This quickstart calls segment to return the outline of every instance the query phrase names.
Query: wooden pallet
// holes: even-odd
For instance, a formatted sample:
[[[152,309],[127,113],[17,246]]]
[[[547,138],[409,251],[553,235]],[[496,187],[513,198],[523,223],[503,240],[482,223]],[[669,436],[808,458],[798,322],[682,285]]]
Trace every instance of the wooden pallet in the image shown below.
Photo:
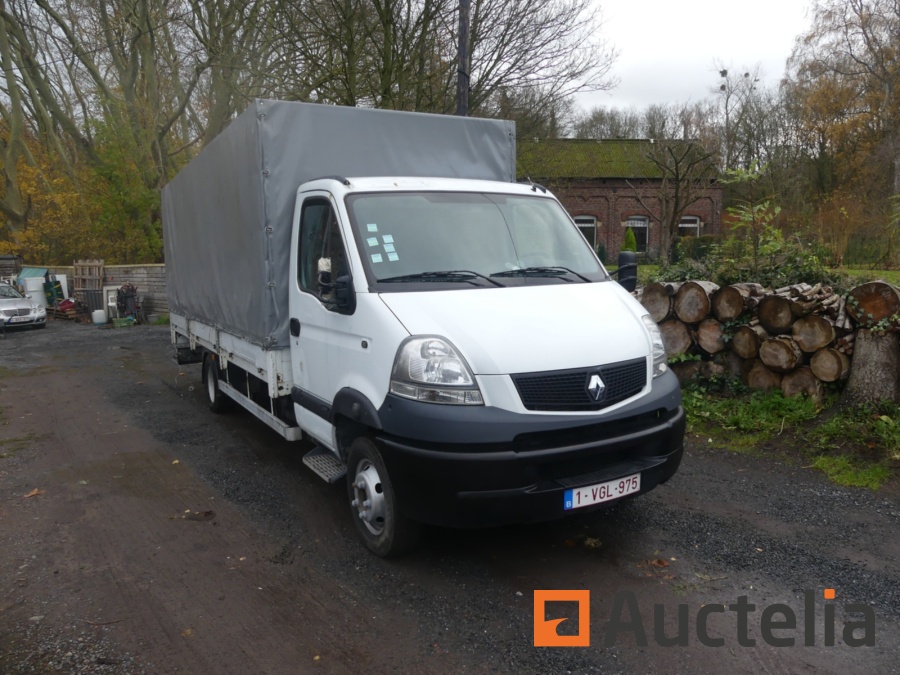
[[[58,319],[75,320],[77,317],[77,313],[75,308],[65,309],[67,310],[62,310],[58,308],[48,308],[48,312],[54,319]]]

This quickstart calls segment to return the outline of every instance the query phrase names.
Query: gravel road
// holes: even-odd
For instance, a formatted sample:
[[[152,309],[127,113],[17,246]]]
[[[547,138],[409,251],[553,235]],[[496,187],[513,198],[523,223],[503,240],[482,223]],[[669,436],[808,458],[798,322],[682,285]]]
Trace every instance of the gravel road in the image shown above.
[[[218,417],[206,409],[198,367],[174,364],[167,327],[108,329],[57,321],[44,330],[10,331],[0,341],[0,673],[387,673],[695,673],[900,672],[900,499],[895,489],[877,493],[836,487],[798,461],[708,450],[700,440],[690,440],[681,470],[669,483],[639,499],[555,523],[477,531],[429,530],[418,553],[393,562],[374,558],[358,542],[342,486],[328,486],[301,465],[307,443],[288,443],[244,411]],[[533,647],[535,589],[590,590],[590,626],[580,626],[573,603],[547,602],[547,618],[569,617],[559,633],[591,635],[588,648]],[[854,602],[871,608],[874,646],[846,645],[844,622],[861,622],[866,615],[845,611]],[[722,638],[722,647],[704,646],[696,631],[703,606],[736,604],[743,595],[756,609],[707,613],[708,638]],[[794,638],[794,646],[771,647],[765,639],[764,607],[786,604],[796,623],[777,613],[776,637]],[[654,612],[668,637],[677,634],[680,611],[688,618],[687,646],[660,646],[655,638]],[[611,636],[607,628],[628,591],[641,622],[627,610],[618,618],[632,627]],[[831,623],[835,626],[835,645],[826,646]],[[849,637],[860,640],[868,631],[860,626]],[[834,589],[835,600],[823,599],[825,588]]]

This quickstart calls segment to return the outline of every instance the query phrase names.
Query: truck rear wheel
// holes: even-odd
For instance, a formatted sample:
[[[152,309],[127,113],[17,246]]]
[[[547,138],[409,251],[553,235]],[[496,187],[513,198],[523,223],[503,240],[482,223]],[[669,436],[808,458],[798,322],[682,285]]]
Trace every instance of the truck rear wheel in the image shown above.
[[[408,552],[417,545],[421,530],[421,525],[407,518],[399,512],[394,491],[380,452],[375,443],[367,437],[358,437],[350,446],[347,464],[348,493],[351,504],[351,510],[356,526],[369,550],[381,557],[393,557]]]
[[[229,411],[231,400],[219,389],[219,370],[217,358],[212,354],[206,353],[203,360],[203,379],[208,400],[209,409],[213,412],[219,414]]]

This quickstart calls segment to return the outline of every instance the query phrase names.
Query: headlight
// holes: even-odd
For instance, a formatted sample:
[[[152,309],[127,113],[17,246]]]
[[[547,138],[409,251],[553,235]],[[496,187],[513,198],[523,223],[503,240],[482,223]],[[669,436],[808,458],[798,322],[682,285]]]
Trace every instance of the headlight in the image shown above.
[[[390,391],[396,395],[425,402],[460,405],[483,405],[483,398],[469,367],[450,343],[439,337],[411,337],[404,341],[398,350],[391,376]]]
[[[663,374],[668,370],[667,363],[667,356],[661,333],[657,325],[648,314],[641,317],[650,334],[651,339],[653,363],[652,374],[654,378]]]

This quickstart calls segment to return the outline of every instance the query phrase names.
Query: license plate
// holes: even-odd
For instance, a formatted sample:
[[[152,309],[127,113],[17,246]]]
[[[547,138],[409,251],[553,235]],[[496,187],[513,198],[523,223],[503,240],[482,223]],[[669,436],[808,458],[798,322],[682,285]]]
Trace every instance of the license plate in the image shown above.
[[[570,510],[605,502],[638,492],[640,488],[640,473],[630,476],[590,486],[574,489],[566,490],[564,494],[564,510]]]
[[[10,323],[16,323],[25,322],[31,320],[31,316],[18,316],[10,318]]]

